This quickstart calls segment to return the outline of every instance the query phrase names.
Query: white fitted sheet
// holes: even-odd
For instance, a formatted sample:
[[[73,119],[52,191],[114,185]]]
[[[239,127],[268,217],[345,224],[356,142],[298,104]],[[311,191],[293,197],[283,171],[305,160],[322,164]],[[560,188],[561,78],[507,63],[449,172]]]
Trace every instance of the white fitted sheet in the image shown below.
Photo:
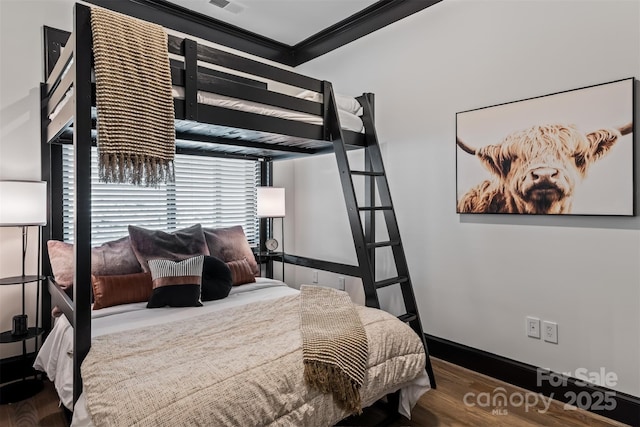
[[[318,125],[322,125],[323,119],[318,116],[271,106],[221,95],[209,92],[198,91],[197,96],[198,103],[226,108],[275,117]],[[339,115],[341,127],[346,130],[357,132],[362,132],[363,128],[363,123],[360,117],[350,112],[339,109]],[[172,91],[173,97],[179,99],[184,99],[184,87],[173,86]]]

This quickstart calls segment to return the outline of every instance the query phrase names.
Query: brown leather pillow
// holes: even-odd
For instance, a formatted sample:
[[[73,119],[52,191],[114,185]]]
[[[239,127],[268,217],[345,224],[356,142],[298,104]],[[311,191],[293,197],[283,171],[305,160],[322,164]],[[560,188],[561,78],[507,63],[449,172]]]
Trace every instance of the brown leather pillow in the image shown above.
[[[136,273],[134,274],[121,275],[99,276],[92,275],[92,284],[95,301],[94,299],[93,311],[103,308],[123,304],[148,301],[152,293],[153,287],[151,273]]]
[[[249,263],[245,257],[244,259],[232,261],[227,263],[227,265],[231,271],[233,285],[236,286],[244,284],[257,282],[256,280],[251,267]]]

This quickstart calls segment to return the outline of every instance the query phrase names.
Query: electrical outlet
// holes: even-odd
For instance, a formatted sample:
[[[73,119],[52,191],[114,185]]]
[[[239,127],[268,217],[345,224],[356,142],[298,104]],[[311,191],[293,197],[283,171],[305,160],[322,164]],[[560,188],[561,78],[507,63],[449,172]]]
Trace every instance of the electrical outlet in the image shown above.
[[[541,336],[540,331],[540,319],[532,317],[526,317],[526,321],[527,335],[529,337],[540,339]]]
[[[549,321],[543,321],[543,333],[544,341],[557,344],[558,342],[558,327],[557,323]]]
[[[345,278],[343,277],[338,277],[338,289],[344,291],[345,289]]]
[[[318,282],[318,271],[316,270],[315,269],[312,273],[312,283],[317,284]]]

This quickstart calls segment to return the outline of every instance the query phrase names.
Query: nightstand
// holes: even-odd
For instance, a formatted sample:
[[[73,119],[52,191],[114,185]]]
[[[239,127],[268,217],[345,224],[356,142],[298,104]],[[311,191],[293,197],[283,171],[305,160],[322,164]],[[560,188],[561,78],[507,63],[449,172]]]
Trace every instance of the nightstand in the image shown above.
[[[261,267],[262,264],[266,264],[266,271],[265,273],[267,278],[273,278],[273,261],[277,261],[282,262],[282,280],[284,283],[284,262],[283,262],[284,252],[261,251],[263,252],[256,252],[254,253],[259,266]]]
[[[41,284],[44,277],[36,275],[29,275],[27,276],[21,276],[9,277],[0,279],[0,285],[22,285],[23,315],[24,313],[25,285],[32,283],[36,283],[36,303],[35,326],[27,328],[27,333],[20,335],[13,335],[11,330],[0,333],[0,344],[22,342],[22,362],[23,375],[22,379],[5,385],[0,388],[0,404],[5,404],[18,402],[31,397],[41,391],[43,387],[42,381],[37,378],[37,374],[33,373],[34,379],[27,379],[27,370],[29,366],[26,343],[30,338],[35,340],[35,351],[37,354],[38,348],[38,337],[43,333],[43,329],[38,327],[40,306],[40,296]]]

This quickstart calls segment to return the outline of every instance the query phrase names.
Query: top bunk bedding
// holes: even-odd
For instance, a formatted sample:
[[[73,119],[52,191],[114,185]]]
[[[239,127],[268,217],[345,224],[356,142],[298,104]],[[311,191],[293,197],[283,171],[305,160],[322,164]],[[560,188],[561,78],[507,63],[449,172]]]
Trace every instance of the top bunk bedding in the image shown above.
[[[178,138],[177,147],[179,151],[199,150],[211,150],[232,154],[262,157],[278,158],[283,157],[283,152],[266,144],[284,145],[294,151],[294,154],[315,154],[319,151],[326,152],[327,142],[256,130],[211,124],[196,124],[192,121],[176,119],[175,124]],[[249,119],[255,115],[297,122],[321,128],[323,124],[322,117],[298,111],[285,109],[204,91],[197,91],[197,102],[201,105],[249,113]],[[342,129],[350,134],[355,143],[364,130],[361,117],[347,110],[339,109],[338,112]],[[185,88],[173,85],[172,94],[178,110],[183,111],[181,106],[185,99]],[[48,117],[53,122],[73,96],[73,88]],[[61,132],[60,142],[72,142],[72,126]],[[355,98],[344,97],[345,100],[350,99],[356,102]],[[95,108],[91,113],[95,119]]]
[[[197,93],[197,103],[201,104],[241,111],[311,124],[320,126],[324,125],[322,117],[298,111],[275,107],[271,107],[267,105],[241,99],[199,90]],[[362,110],[361,106],[354,110],[360,114],[358,115],[352,112],[354,108],[344,109],[340,109],[341,105],[345,105],[349,102],[357,103],[355,98],[344,96],[340,97],[345,100],[344,104],[338,104],[339,110],[338,112],[342,129],[358,133],[363,133],[363,122],[361,118]],[[64,107],[73,97],[73,87],[48,117],[52,122]],[[184,87],[174,85],[172,88],[172,96],[177,101],[185,101],[185,91]],[[305,99],[319,99],[313,95],[303,92],[296,96]]]
[[[170,35],[168,39],[168,47],[174,108],[177,152],[199,154],[207,151],[256,158],[266,158],[271,160],[323,153],[332,151],[331,134],[332,121],[329,102],[324,100],[332,90],[329,83],[312,78],[186,39]],[[47,142],[69,143],[73,141],[74,115],[77,107],[74,101],[80,96],[75,87],[77,62],[74,57],[79,42],[73,33],[57,58],[48,58],[54,64],[45,85],[46,93],[43,118],[47,129]],[[343,137],[348,148],[360,148],[365,145],[360,105],[356,98],[335,95],[336,106]],[[91,82],[92,138],[96,139],[96,84]],[[288,89],[278,91],[270,89],[271,85]]]

